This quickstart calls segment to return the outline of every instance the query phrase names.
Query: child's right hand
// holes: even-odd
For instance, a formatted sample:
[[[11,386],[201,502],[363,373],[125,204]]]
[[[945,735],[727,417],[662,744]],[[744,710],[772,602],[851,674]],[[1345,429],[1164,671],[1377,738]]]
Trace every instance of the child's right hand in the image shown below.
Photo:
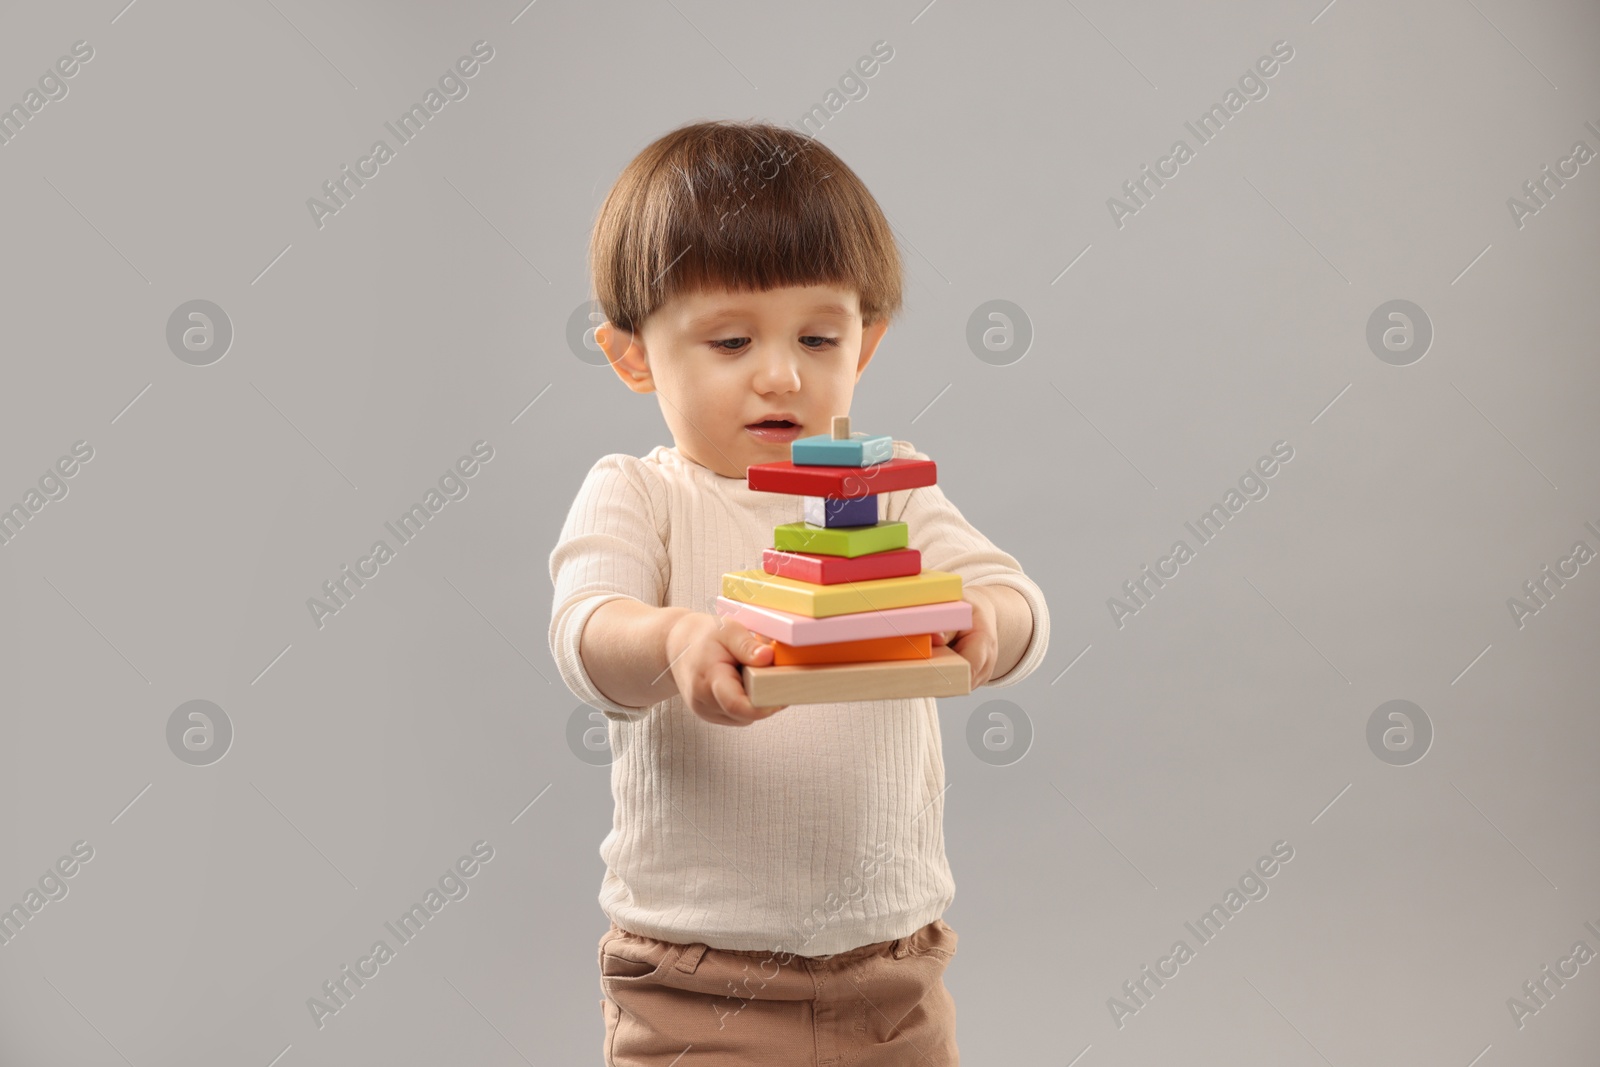
[[[755,708],[745,693],[740,666],[769,666],[772,658],[772,646],[739,622],[720,615],[690,611],[677,620],[668,631],[665,652],[677,689],[690,711],[710,723],[743,727],[786,708],[787,705]]]

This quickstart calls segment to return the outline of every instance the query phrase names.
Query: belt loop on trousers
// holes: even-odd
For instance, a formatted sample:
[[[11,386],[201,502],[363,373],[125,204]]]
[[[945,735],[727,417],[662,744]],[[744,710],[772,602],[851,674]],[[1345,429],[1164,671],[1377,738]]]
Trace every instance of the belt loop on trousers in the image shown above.
[[[688,973],[693,973],[696,969],[708,946],[702,943],[696,943],[687,946],[681,955],[676,965],[676,969]]]
[[[897,938],[893,943],[892,956],[895,959],[902,959],[909,953],[909,944],[910,936]]]

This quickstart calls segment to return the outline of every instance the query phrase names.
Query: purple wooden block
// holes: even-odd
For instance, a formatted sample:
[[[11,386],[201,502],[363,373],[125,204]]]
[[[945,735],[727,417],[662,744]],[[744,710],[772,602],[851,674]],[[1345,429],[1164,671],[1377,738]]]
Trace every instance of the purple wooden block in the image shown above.
[[[879,521],[879,506],[877,493],[853,497],[804,496],[804,521],[812,525],[827,528],[872,525]]]

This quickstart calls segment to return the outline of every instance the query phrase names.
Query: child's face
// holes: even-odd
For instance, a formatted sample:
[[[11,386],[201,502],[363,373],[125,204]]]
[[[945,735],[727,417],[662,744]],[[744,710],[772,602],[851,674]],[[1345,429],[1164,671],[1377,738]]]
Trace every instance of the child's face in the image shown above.
[[[848,414],[854,388],[888,326],[886,320],[863,329],[855,290],[817,284],[744,293],[720,289],[681,294],[656,310],[632,338],[606,325],[595,334],[619,376],[634,392],[655,392],[679,453],[724,476],[743,478],[749,465],[789,459],[789,442],[798,437],[830,433],[832,416]],[[797,424],[790,430],[761,430],[751,425],[771,416]]]

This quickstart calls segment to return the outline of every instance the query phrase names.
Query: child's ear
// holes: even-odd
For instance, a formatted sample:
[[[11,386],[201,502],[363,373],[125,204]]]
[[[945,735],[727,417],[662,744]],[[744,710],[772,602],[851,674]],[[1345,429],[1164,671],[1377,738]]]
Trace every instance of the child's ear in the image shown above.
[[[858,380],[871,360],[889,325],[889,320],[886,318],[863,328],[857,375]]]
[[[631,331],[620,329],[608,321],[596,328],[595,339],[605,352],[611,367],[630,390],[640,393],[654,392],[654,381],[649,369],[647,354],[643,347],[641,338]]]

